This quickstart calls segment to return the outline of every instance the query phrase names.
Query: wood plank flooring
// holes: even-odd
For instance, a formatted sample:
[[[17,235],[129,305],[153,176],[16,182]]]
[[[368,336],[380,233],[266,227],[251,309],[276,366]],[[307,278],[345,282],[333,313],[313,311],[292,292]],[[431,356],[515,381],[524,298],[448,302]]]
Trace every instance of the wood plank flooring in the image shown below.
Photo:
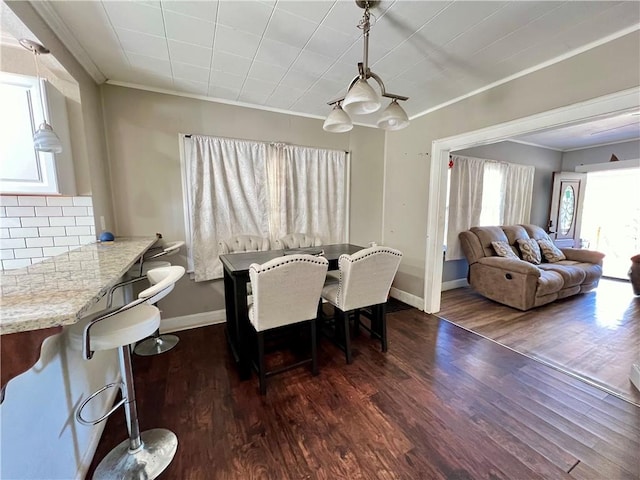
[[[320,375],[314,378],[305,367],[269,379],[267,396],[259,396],[257,378],[242,382],[237,378],[224,339],[223,324],[178,333],[182,340],[173,351],[154,357],[135,357],[134,365],[141,429],[167,427],[176,433],[180,442],[176,456],[161,478],[186,480],[237,479],[562,479],[640,479],[640,409],[611,395],[438,318],[411,308],[388,314],[389,353],[381,354],[379,344],[363,334],[354,340],[354,363],[346,366],[343,353],[323,338],[319,354]],[[110,417],[89,473],[111,448],[127,437],[122,411]]]
[[[630,283],[604,279],[595,291],[567,298],[524,312],[491,301],[474,292],[471,288],[461,288],[443,292],[441,310],[437,315],[465,328],[494,340],[515,350],[580,376],[640,406],[640,393],[629,380],[630,366],[640,359],[640,297],[634,297]]]

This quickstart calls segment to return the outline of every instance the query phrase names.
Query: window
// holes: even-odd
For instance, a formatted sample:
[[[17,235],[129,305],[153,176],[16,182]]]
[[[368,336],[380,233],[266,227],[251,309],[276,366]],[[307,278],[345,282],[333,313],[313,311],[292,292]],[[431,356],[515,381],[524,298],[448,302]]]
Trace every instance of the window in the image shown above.
[[[265,237],[273,241],[289,233],[299,232],[319,236],[324,243],[341,243],[347,240],[348,181],[348,155],[342,151],[195,135],[183,138],[182,146],[183,178],[189,267],[197,281],[222,277],[222,267],[218,257],[218,242],[240,234]]]
[[[454,260],[464,258],[457,235],[473,226],[506,225],[529,222],[533,189],[534,167],[471,157],[452,156],[450,164],[449,189],[447,210],[448,214],[446,236],[447,248],[444,260]]]

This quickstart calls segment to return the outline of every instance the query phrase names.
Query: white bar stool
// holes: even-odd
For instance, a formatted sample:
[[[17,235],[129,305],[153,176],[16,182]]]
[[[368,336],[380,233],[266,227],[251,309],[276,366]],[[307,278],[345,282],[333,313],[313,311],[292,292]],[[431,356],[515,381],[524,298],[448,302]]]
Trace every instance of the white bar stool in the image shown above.
[[[94,479],[153,479],[160,475],[171,462],[177,450],[178,440],[174,433],[166,429],[152,429],[141,433],[139,427],[130,350],[130,345],[150,335],[160,326],[160,310],[152,304],[172,290],[175,283],[184,273],[184,268],[178,266],[167,269],[164,273],[164,278],[139,294],[137,299],[121,307],[99,312],[70,327],[69,336],[72,342],[82,342],[83,357],[88,360],[92,358],[94,351],[105,350],[117,348],[122,379],[120,383],[111,383],[98,390],[83,401],[76,412],[76,420],[85,425],[94,425],[104,420],[120,407],[124,406],[129,438],[118,445],[101,461],[94,473]],[[82,417],[82,411],[91,400],[108,389],[117,386],[122,390],[122,399],[100,418],[93,420],[88,420]]]
[[[185,243],[184,241],[178,241],[165,245],[161,251],[142,259],[140,264],[134,265],[128,272],[128,276],[134,278],[142,276],[146,276],[153,286],[154,281],[152,277],[148,275],[149,271],[170,267],[171,263],[167,261],[153,260],[158,258],[171,256],[177,254],[180,249]],[[148,356],[155,355],[169,351],[179,343],[179,337],[175,335],[165,334],[160,335],[159,328],[148,338],[138,343],[134,349],[134,353],[141,356]]]

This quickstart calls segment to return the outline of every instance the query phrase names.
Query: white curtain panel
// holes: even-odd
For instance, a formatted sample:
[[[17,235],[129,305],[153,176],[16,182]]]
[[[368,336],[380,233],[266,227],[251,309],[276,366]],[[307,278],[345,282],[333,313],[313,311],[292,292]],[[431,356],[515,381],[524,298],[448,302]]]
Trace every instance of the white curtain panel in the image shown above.
[[[472,226],[479,225],[482,207],[484,170],[485,160],[471,157],[464,157],[452,155],[453,166],[451,172],[449,207],[447,234],[447,250],[445,254],[445,260],[454,260],[464,258],[458,238],[459,232],[466,230]]]
[[[320,237],[324,244],[341,243],[345,242],[347,157],[346,152],[280,144],[271,146],[267,169],[269,179],[270,221],[272,239],[278,239],[289,233],[306,233]]]
[[[506,225],[525,223],[530,223],[530,214],[532,202],[533,188],[535,168],[531,166],[512,164],[507,164],[508,167],[505,173],[504,192],[504,210],[501,224]]]
[[[265,162],[267,151],[267,144],[231,139],[192,135],[190,147],[187,151],[187,181],[191,188],[189,203],[191,218],[191,245],[193,261],[194,279],[198,282],[222,277],[223,271],[218,255],[218,241],[239,234],[257,235],[265,237],[269,237],[269,224],[266,210],[263,206],[267,204],[267,188]]]

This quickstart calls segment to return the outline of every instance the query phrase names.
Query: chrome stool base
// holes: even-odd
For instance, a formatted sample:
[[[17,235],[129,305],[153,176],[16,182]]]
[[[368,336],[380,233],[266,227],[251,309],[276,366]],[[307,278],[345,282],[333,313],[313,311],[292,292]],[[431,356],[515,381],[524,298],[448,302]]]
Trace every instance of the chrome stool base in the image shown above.
[[[174,433],[166,429],[151,429],[140,434],[142,444],[138,450],[134,452],[129,451],[130,440],[126,439],[113,449],[100,463],[94,472],[93,479],[98,480],[102,479],[111,480],[115,479],[126,480],[154,479],[158,477],[167,467],[171,462],[177,450],[178,440]]]
[[[134,349],[134,353],[141,356],[150,356],[160,354],[170,350],[178,344],[179,340],[178,336],[165,334],[154,337],[150,337],[138,343]]]

